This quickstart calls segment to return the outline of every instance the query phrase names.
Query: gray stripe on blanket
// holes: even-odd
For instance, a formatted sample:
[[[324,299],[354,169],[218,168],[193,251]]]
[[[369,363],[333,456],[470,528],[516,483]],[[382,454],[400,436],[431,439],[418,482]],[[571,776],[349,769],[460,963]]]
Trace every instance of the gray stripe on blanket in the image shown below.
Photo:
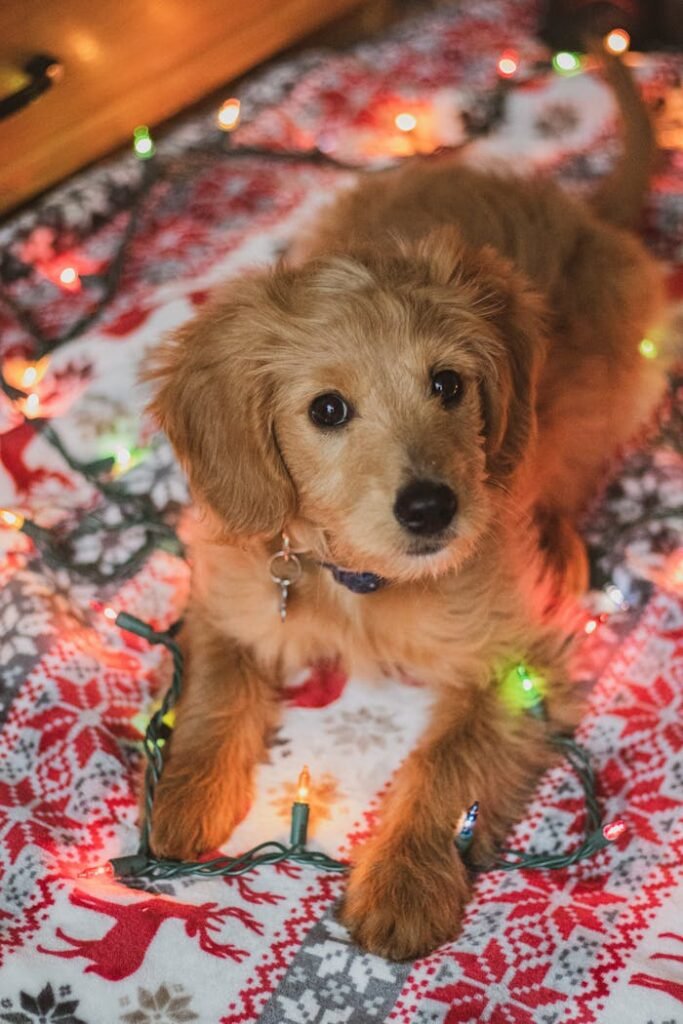
[[[259,1018],[260,1024],[368,1024],[384,1022],[395,1003],[412,967],[412,963],[391,963],[379,957],[363,953],[349,941],[347,932],[334,918],[332,909],[312,927],[284,977]]]
[[[59,628],[59,617],[45,598],[46,586],[39,576],[27,569],[17,572],[0,591],[0,726],[4,724],[19,689],[29,673],[51,645]]]

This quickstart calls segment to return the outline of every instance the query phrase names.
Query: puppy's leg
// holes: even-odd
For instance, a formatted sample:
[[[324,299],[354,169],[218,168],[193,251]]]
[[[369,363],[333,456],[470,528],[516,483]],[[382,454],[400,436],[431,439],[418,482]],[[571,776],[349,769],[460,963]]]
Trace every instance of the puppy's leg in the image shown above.
[[[455,690],[443,693],[436,706],[433,721],[421,744],[402,766],[386,802],[379,832],[358,854],[340,915],[358,944],[372,952],[398,961],[422,956],[458,934],[470,889],[469,875],[453,844],[458,816],[477,799],[480,803],[480,815],[475,834],[474,859],[485,862],[514,821],[519,818],[540,774],[556,757],[546,740],[549,726],[530,717],[509,715],[493,691],[470,693]]]
[[[155,855],[190,860],[200,853],[220,845],[247,811],[251,797],[253,768],[263,752],[266,734],[274,722],[277,707],[275,685],[264,678],[243,651],[222,635],[195,610],[185,628],[184,642],[188,658],[182,697],[177,709],[177,719],[154,800],[151,841]]]

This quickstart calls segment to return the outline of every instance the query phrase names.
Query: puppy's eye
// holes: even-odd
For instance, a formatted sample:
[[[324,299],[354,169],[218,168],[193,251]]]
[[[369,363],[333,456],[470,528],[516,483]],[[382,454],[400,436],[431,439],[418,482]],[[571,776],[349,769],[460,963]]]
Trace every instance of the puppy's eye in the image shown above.
[[[439,397],[444,407],[449,408],[455,405],[461,400],[464,390],[464,383],[459,373],[453,370],[445,369],[433,373],[431,379],[431,393]]]
[[[341,427],[351,419],[353,414],[350,407],[343,397],[335,393],[326,393],[315,398],[309,408],[309,416],[315,425],[321,427]]]

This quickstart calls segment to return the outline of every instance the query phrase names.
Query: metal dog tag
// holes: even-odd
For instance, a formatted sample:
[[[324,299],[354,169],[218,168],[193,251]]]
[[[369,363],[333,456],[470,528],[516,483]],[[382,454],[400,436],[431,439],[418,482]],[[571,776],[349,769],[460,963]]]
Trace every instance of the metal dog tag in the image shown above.
[[[301,577],[303,570],[299,559],[296,554],[291,551],[289,535],[283,534],[282,548],[271,557],[269,564],[270,577],[280,588],[280,601],[279,612],[282,623],[286,621],[289,587],[295,584]]]

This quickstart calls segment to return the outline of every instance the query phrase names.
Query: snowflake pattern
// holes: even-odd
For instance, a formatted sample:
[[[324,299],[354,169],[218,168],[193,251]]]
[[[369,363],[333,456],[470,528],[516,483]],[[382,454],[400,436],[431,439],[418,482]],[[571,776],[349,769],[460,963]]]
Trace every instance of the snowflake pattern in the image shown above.
[[[120,1018],[121,1024],[182,1024],[199,1019],[197,1014],[190,1008],[191,998],[180,986],[175,986],[172,993],[168,985],[162,984],[153,992],[142,987],[138,987],[138,1008],[122,1014]]]
[[[56,1001],[52,986],[48,983],[35,997],[24,991],[19,993],[19,1004],[21,1008],[4,1013],[0,1013],[0,1021],[4,1021],[8,1024],[64,1024],[87,1024],[74,1014],[78,1007],[78,1001],[64,998],[60,1001]],[[70,994],[70,990],[63,987],[59,991],[60,996],[66,996]]]

